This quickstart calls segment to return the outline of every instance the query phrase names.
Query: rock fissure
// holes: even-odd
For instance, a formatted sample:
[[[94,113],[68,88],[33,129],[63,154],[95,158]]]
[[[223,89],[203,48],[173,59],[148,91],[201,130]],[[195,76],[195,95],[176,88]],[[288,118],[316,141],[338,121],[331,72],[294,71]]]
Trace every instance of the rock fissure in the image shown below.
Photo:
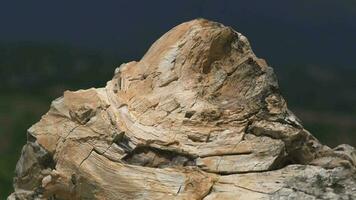
[[[79,167],[81,167],[82,164],[91,156],[92,152],[96,151],[95,150],[95,148],[93,147],[85,158],[79,163]]]
[[[135,149],[122,158],[123,161],[128,164],[137,165],[156,168],[160,168],[180,166],[195,166],[195,158],[186,154],[181,154],[177,152],[170,151],[156,148],[148,146],[140,146]]]

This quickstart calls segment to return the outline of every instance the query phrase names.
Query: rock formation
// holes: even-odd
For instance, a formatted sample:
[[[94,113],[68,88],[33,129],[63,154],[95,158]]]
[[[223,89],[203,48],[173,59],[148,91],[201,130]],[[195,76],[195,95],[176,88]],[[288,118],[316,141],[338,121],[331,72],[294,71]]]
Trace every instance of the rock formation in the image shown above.
[[[184,23],[172,29],[155,42],[141,60],[123,64],[116,69],[113,79],[107,83],[106,87],[75,91],[66,91],[63,96],[53,101],[49,112],[37,123],[28,130],[26,144],[16,167],[14,182],[15,191],[9,199],[201,199],[209,200],[216,199],[356,199],[355,150],[351,146],[341,145],[333,149],[323,145],[304,128],[299,120],[289,109],[280,93],[273,69],[263,60],[255,56],[246,37],[230,28],[214,22],[200,19]]]

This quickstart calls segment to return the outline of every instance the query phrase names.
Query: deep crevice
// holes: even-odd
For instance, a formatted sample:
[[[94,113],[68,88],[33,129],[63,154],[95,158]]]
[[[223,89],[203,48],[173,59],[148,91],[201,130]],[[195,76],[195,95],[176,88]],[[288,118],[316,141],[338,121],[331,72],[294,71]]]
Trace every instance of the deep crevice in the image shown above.
[[[125,132],[121,132],[121,133],[115,135],[113,139],[113,143],[117,144],[119,147],[123,149],[126,153],[131,152],[134,150],[130,145],[130,138],[125,135]]]
[[[179,153],[174,151],[164,150],[148,146],[140,146],[136,148],[122,159],[122,160],[128,164],[158,168],[162,168],[176,166],[194,166],[196,165],[195,160],[195,158],[186,154]]]

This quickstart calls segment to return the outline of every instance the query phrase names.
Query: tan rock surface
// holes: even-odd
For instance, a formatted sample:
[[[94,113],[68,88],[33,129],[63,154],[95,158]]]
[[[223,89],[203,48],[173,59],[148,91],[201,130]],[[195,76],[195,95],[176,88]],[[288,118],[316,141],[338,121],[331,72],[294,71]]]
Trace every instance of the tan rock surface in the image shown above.
[[[49,111],[38,123],[28,129],[28,141],[17,164],[14,185],[15,191],[8,199],[280,199],[356,199],[355,150],[346,144],[333,149],[324,146],[306,130],[292,112],[288,110],[286,102],[280,94],[277,81],[272,68],[263,60],[255,56],[246,37],[230,28],[217,23],[200,19],[184,23],[172,29],[155,42],[140,61],[123,64],[115,70],[114,78],[103,88],[64,92],[64,96],[54,100]]]

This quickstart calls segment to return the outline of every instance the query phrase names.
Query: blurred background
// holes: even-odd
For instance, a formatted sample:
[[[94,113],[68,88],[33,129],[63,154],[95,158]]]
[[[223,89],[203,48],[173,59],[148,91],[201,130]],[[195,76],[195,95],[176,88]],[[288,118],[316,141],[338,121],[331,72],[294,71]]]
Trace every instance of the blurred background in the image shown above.
[[[42,0],[30,1],[2,0],[0,4],[0,159],[0,199],[4,199],[12,190],[12,180],[16,163],[26,139],[26,130],[40,118],[48,109],[52,100],[60,96],[66,90],[104,86],[107,81],[112,78],[114,69],[122,63],[140,59],[152,43],[171,28],[185,21],[201,17],[216,21],[232,27],[247,36],[257,56],[265,59],[274,68],[279,80],[281,90],[290,107],[304,123],[305,127],[309,130],[322,142],[332,147],[340,143],[348,143],[356,147],[356,0],[282,0],[260,1],[219,0],[139,1],[135,0],[125,1],[96,1],[92,0],[80,1],[46,1]]]

